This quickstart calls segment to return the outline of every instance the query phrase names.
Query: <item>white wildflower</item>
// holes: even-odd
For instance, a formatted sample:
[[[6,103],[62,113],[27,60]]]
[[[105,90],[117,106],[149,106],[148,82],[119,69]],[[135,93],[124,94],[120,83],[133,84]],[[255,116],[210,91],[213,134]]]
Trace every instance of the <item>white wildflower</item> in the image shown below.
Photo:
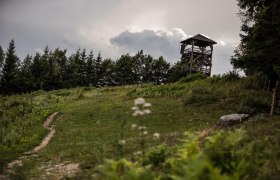
[[[148,133],[148,131],[143,131],[143,135],[147,135]]]
[[[142,106],[147,107],[151,107],[152,106],[151,103],[144,103],[144,105]]]
[[[154,133],[153,135],[154,139],[159,139],[160,138],[160,134],[158,133]]]
[[[145,103],[145,99],[143,98],[138,98],[134,100],[134,104],[135,106],[144,104]]]
[[[134,111],[133,116],[136,116],[141,115],[139,116],[144,115],[144,112],[139,110],[135,110],[137,111]]]
[[[135,111],[140,109],[138,108],[140,107],[135,106],[134,105],[131,109]]]
[[[138,130],[145,130],[147,128],[144,126],[140,126],[139,125]]]
[[[126,143],[126,141],[124,140],[119,140],[118,144],[119,143],[121,145],[125,145]]]
[[[137,125],[136,124],[132,124],[131,127],[131,129],[135,130],[133,129],[137,128]]]
[[[143,110],[144,114],[150,114],[151,112],[151,110],[147,109],[145,109]]]
[[[138,151],[133,154],[135,155],[141,155],[143,153],[140,151]]]
[[[96,124],[100,124],[100,121],[96,121]]]

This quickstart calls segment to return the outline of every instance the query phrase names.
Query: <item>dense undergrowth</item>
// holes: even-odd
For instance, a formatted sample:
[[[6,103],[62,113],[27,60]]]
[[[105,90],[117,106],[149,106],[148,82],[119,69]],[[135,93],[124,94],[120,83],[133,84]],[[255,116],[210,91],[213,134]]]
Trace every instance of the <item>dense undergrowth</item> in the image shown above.
[[[127,179],[244,179],[258,178],[278,179],[280,171],[279,162],[280,158],[279,143],[280,133],[277,129],[280,125],[278,116],[270,117],[266,115],[269,110],[271,101],[271,93],[262,90],[263,85],[260,79],[255,77],[247,78],[241,78],[229,73],[223,76],[208,78],[198,75],[182,79],[176,83],[155,86],[150,84],[134,86],[96,88],[82,88],[45,92],[41,91],[23,95],[18,95],[0,98],[1,137],[0,152],[1,170],[5,164],[40,142],[42,138],[46,133],[41,126],[44,119],[48,114],[54,111],[62,111],[62,118],[57,124],[58,134],[45,152],[41,153],[40,161],[55,161],[70,160],[81,163],[81,170],[76,178]],[[218,117],[228,113],[248,113],[252,116],[249,121],[223,130],[215,125]],[[130,109],[132,100],[141,96],[152,102],[152,114],[140,121],[133,117]],[[145,136],[146,140],[145,153],[135,153],[141,151],[139,133],[130,130],[130,125],[135,122],[147,127],[150,133],[160,132],[160,140],[154,141],[150,135]],[[22,172],[39,173],[35,169],[41,162],[34,159],[18,171],[17,177],[30,178],[28,174],[23,176]],[[209,129],[213,129],[203,137],[200,133]],[[126,144],[122,149],[119,143]]]
[[[171,147],[169,147],[163,144],[150,150],[144,158],[140,157],[135,161],[130,161],[126,159],[114,160],[106,160],[104,164],[97,167],[97,170],[93,177],[95,178],[122,179],[194,179],[211,179],[215,180],[222,179],[278,179],[280,173],[279,164],[279,160],[275,159],[279,154],[279,150],[274,147],[268,139],[264,139],[261,144],[253,141],[247,135],[245,129],[237,129],[227,132],[219,131],[201,141],[198,136],[192,133],[185,133],[185,136],[182,140],[183,144]]]

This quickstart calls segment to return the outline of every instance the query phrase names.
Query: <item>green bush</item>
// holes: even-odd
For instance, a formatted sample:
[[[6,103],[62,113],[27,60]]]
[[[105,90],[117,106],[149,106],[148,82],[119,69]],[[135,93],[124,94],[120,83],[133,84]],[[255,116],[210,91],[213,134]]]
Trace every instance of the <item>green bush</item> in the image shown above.
[[[211,103],[218,100],[219,99],[223,97],[224,93],[223,91],[222,93],[222,89],[215,88],[203,87],[197,87],[192,90],[191,90],[189,95],[185,100],[184,104],[186,105],[193,104],[200,104]]]
[[[97,171],[98,173],[93,176],[103,179],[139,179],[143,178],[154,179],[228,179],[260,179],[264,178],[268,179],[277,177],[277,173],[279,173],[280,168],[274,166],[273,170],[271,169],[268,171],[262,169],[265,165],[267,156],[276,156],[269,152],[263,145],[261,149],[252,148],[261,145],[257,144],[255,145],[247,136],[245,130],[241,129],[235,129],[237,130],[227,132],[219,131],[205,139],[202,144],[197,136],[187,132],[182,144],[174,147],[166,147],[164,144],[148,152],[145,158],[139,158],[133,162],[125,159],[115,160],[106,160],[104,164],[98,166]],[[263,153],[263,157],[259,156],[259,153]],[[267,144],[267,140],[262,143]]]
[[[203,79],[207,78],[204,74],[200,73],[195,73],[197,74],[191,74],[185,77],[181,78],[178,82],[181,83],[193,82],[194,81]]]
[[[231,82],[236,81],[240,79],[240,76],[237,71],[233,70],[234,71],[230,71],[228,72],[223,74],[222,77],[222,81],[225,82]]]

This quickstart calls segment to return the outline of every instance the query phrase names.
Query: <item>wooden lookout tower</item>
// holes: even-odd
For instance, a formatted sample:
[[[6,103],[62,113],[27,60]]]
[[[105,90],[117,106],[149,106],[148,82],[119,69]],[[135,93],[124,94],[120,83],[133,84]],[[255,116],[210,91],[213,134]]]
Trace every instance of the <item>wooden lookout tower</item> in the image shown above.
[[[212,61],[213,45],[218,43],[200,34],[199,34],[180,42],[181,44],[181,51],[182,57],[181,55],[182,69],[183,73],[188,74],[196,73],[200,72],[208,76],[212,75],[211,74]]]

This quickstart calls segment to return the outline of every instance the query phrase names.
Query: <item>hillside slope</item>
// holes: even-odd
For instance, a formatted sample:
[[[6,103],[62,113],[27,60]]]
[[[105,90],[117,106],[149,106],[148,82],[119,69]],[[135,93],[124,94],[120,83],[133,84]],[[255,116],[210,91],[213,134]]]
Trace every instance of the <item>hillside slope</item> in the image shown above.
[[[254,90],[246,85],[246,80],[232,81],[228,82],[213,78],[209,79],[155,86],[147,84],[140,86],[128,86],[94,89],[96,88],[81,88],[48,92],[39,92],[27,95],[6,97],[1,99],[2,107],[8,107],[3,110],[2,120],[17,113],[15,117],[19,117],[18,112],[20,108],[24,109],[24,116],[34,120],[35,114],[41,112],[38,116],[42,120],[32,121],[20,127],[27,128],[27,133],[22,132],[21,137],[11,137],[15,146],[5,143],[5,132],[14,132],[14,126],[7,125],[7,129],[2,134],[2,144],[0,149],[2,170],[6,163],[14,159],[42,139],[45,133],[41,126],[44,117],[49,113],[57,110],[61,112],[55,123],[56,134],[46,148],[39,152],[38,155],[23,162],[23,166],[16,168],[16,173],[13,177],[29,178],[34,177],[60,178],[69,176],[90,177],[96,173],[96,167],[104,162],[104,158],[118,159],[124,157],[130,160],[137,162],[139,150],[148,152],[151,148],[163,143],[170,147],[183,143],[179,140],[185,137],[184,132],[188,131],[199,136],[199,142],[203,142],[206,136],[210,135],[222,129],[216,126],[217,121],[220,116],[231,113],[253,113],[252,117],[246,122],[225,129],[233,129],[242,126],[251,140],[263,144],[264,139],[270,139],[268,147],[275,148],[279,145],[275,144],[280,135],[276,127],[280,127],[280,120],[277,116],[271,117],[264,114],[269,110],[271,94]],[[147,102],[153,104],[149,108],[152,113],[142,116],[132,116],[134,100],[139,97],[143,97]],[[20,103],[26,103],[29,97],[34,105],[30,107],[30,112],[25,110],[27,106]],[[146,126],[144,137],[142,132],[131,127],[137,126]],[[262,170],[266,171],[269,167],[261,166]],[[18,119],[14,122],[18,123],[22,120]],[[278,172],[277,166],[273,173]],[[256,152],[261,153],[265,148]],[[22,141],[23,138],[31,141]],[[159,135],[156,139],[154,133]],[[75,167],[72,172],[70,167]],[[37,127],[29,129],[27,127]]]

